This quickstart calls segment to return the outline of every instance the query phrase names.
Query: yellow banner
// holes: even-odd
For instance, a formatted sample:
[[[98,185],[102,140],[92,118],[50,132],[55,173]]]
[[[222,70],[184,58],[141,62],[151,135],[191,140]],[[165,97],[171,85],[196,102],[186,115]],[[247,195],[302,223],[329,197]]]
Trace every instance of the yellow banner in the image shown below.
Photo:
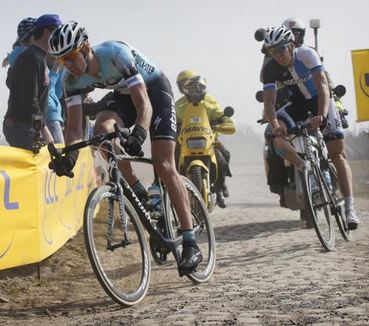
[[[369,121],[369,49],[365,49],[363,50],[355,50],[351,51],[354,79],[355,91],[356,99],[357,117],[357,121]]]
[[[46,148],[42,149],[40,153],[36,155],[29,151],[7,146],[0,146],[0,269],[3,269],[38,262],[49,256],[56,251],[69,239],[74,236],[82,225],[84,205],[88,195],[95,186],[95,177],[92,154],[89,148],[81,150],[76,166],[73,171],[75,175],[73,179],[66,177],[58,177],[47,167],[50,158]]]

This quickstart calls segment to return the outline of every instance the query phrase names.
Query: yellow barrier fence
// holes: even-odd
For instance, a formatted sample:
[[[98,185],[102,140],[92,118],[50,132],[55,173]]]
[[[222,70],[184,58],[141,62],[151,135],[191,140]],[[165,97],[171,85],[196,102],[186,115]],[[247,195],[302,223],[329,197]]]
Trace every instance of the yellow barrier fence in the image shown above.
[[[351,51],[354,79],[355,91],[357,114],[357,121],[369,121],[369,48],[364,50],[355,50]]]
[[[74,236],[82,225],[84,205],[88,195],[95,185],[95,177],[92,154],[89,148],[81,150],[74,172],[74,178],[58,177],[47,167],[50,158],[46,148],[42,149],[40,153],[36,155],[26,150],[4,146],[0,146],[0,269],[8,268],[38,262],[49,256],[59,249],[67,240]]]

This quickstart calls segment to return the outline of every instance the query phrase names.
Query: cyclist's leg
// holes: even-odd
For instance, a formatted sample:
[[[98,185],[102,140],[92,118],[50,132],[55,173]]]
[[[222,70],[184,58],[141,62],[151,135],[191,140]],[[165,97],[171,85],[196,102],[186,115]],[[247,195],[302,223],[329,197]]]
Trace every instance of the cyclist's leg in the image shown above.
[[[174,154],[175,149],[176,131],[176,117],[174,100],[169,81],[164,75],[149,88],[149,95],[153,110],[153,114],[150,127],[150,132],[152,143],[152,157],[155,171],[161,179],[165,185],[180,222],[183,236],[183,249],[180,267],[185,270],[192,271],[202,260],[202,256],[200,250],[197,245],[192,223],[192,218],[188,196],[187,192],[176,169]]]
[[[111,110],[106,110],[98,113],[94,129],[94,135],[102,134],[112,132],[114,131],[114,124],[117,123],[121,127],[129,127],[129,124],[124,124],[122,118],[115,112]],[[125,161],[120,161],[118,165],[125,179],[131,187],[140,201],[147,201],[147,193],[144,187],[139,181],[132,168],[130,163]],[[118,147],[117,143],[114,145]]]
[[[301,170],[305,165],[305,164],[291,144],[282,137],[278,137],[273,139],[273,143],[276,153],[282,157]],[[290,113],[289,108],[291,108],[292,112],[296,111],[292,105],[288,104],[286,106],[278,110],[277,115],[278,122],[280,126],[286,130],[292,128],[296,126],[294,118]]]
[[[353,203],[353,196],[352,175],[351,168],[346,157],[344,145],[344,137],[342,125],[338,114],[334,106],[333,100],[331,100],[329,110],[328,119],[330,132],[325,137],[325,139],[329,155],[337,171],[337,175],[340,189],[345,199],[345,209],[348,223],[350,228],[356,228],[359,223],[359,220],[356,215]]]
[[[192,222],[189,203],[187,193],[176,170],[174,160],[174,152],[175,142],[168,140],[156,140],[152,142],[152,157],[155,171],[167,188],[171,200],[177,212],[181,225],[181,229],[192,229]]]
[[[285,140],[281,137],[278,137],[273,139],[273,143],[275,148],[276,153],[288,161],[299,169],[302,169],[304,166],[304,162],[297,153],[293,146],[287,141]],[[284,122],[280,120],[278,120],[280,126],[285,126]]]
[[[330,140],[326,142],[327,147],[329,155],[337,171],[337,175],[340,188],[342,193],[345,197],[353,195],[352,186],[352,175],[350,166],[346,158],[344,147],[344,142],[342,138],[338,140]]]
[[[175,142],[170,140],[155,140],[152,144],[152,157],[155,171],[159,176],[167,188],[170,199],[177,213],[183,234],[183,248],[181,265],[185,269],[193,269],[201,262],[202,258],[201,253],[197,245],[192,223],[192,219],[187,192],[176,169],[174,159],[174,154]]]

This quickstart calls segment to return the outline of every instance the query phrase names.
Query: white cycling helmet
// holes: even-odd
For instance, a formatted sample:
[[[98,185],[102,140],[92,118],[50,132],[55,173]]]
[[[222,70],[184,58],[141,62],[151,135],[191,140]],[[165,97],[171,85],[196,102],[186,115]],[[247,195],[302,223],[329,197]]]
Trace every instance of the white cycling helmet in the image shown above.
[[[282,25],[286,26],[286,27],[291,29],[295,36],[295,42],[294,42],[297,47],[301,46],[304,42],[305,31],[306,31],[305,25],[301,19],[293,17],[292,17],[285,20]]]
[[[75,49],[79,48],[84,42],[88,40],[88,35],[84,27],[82,27],[78,22],[72,21],[58,27],[50,36],[48,41],[49,47],[49,52],[52,56],[59,57],[63,56],[67,54]]]
[[[284,26],[293,30],[295,29],[298,30],[304,31],[306,30],[305,25],[301,19],[295,17],[291,17],[287,19],[281,24]]]
[[[285,26],[280,26],[282,27],[273,27],[266,30],[264,41],[263,48],[267,49],[276,46],[287,44],[294,41],[294,36],[291,30]]]

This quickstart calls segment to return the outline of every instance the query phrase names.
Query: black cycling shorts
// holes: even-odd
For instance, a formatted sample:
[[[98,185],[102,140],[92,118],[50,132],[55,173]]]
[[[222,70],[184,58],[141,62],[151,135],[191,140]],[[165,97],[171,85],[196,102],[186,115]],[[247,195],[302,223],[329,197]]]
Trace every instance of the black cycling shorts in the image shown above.
[[[286,124],[287,128],[291,128],[295,127],[295,123],[301,121],[305,121],[308,117],[310,112],[313,116],[317,115],[318,107],[317,96],[309,100],[299,100],[290,102],[286,105],[277,111],[277,118],[282,121]],[[325,141],[330,141],[334,140],[343,139],[344,135],[341,120],[338,114],[337,110],[335,106],[332,97],[329,100],[329,109],[327,118],[328,122],[327,126],[322,130],[323,135]]]
[[[163,73],[160,77],[146,85],[148,94],[153,110],[150,126],[150,136],[151,140],[161,140],[165,139],[176,141],[176,118],[175,103],[170,83],[166,76]],[[134,125],[136,120],[136,110],[132,101],[130,94],[122,94],[118,92],[114,92],[113,100],[116,102],[108,107],[107,110],[116,112],[123,122],[125,127],[130,127]]]

